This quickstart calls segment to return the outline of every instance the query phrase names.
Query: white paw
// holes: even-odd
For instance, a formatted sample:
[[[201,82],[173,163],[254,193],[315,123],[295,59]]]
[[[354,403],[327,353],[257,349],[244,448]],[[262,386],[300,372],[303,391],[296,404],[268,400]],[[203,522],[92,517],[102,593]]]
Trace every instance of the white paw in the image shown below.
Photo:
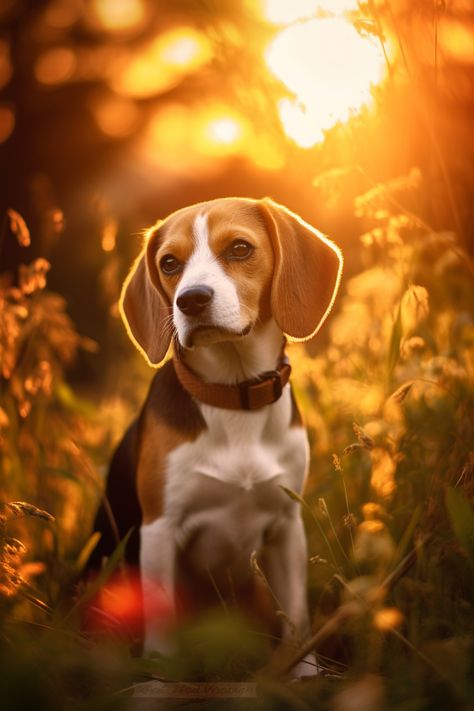
[[[316,656],[314,653],[309,653],[299,662],[293,667],[290,673],[291,677],[295,680],[304,677],[317,675],[323,672],[323,668],[318,664]]]
[[[151,656],[157,654],[164,656],[171,656],[176,651],[175,646],[171,639],[152,634],[146,636],[143,648],[143,656]]]

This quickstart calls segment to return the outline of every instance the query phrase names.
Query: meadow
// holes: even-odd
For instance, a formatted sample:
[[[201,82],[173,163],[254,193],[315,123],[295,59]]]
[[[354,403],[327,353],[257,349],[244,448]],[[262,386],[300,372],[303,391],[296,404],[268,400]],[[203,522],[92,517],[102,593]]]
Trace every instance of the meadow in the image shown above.
[[[101,244],[101,257],[89,256],[79,263],[95,281],[100,324],[94,307],[80,311],[79,288],[73,293],[57,274],[83,224],[73,210],[65,217],[55,203],[43,202],[30,221],[16,207],[21,200],[5,209],[0,233],[0,697],[6,709],[128,709],[134,685],[149,678],[222,681],[257,680],[259,700],[240,701],[238,708],[358,711],[468,709],[474,697],[474,292],[471,229],[472,186],[463,188],[449,174],[449,158],[440,154],[442,141],[433,140],[433,121],[426,117],[426,96],[421,98],[422,129],[428,133],[425,151],[408,151],[401,167],[387,143],[393,122],[401,116],[391,103],[400,100],[396,80],[377,97],[384,120],[367,112],[314,134],[319,147],[289,148],[284,138],[287,159],[296,159],[290,172],[291,188],[272,177],[278,195],[312,217],[310,207],[317,194],[326,227],[335,229],[343,212],[344,280],[333,312],[314,342],[289,344],[293,386],[310,436],[312,467],[303,497],[289,490],[303,510],[309,543],[309,595],[313,638],[295,644],[293,660],[314,647],[325,673],[290,685],[286,676],[289,659],[267,660],[271,640],[257,637],[243,620],[230,618],[224,610],[179,630],[180,654],[168,659],[143,659],[136,654],[140,625],[136,576],[127,572],[123,563],[124,539],[94,581],[83,574],[98,538],[91,527],[103,494],[105,472],[114,447],[129,421],[135,416],[152,374],[129,344],[116,311],[121,279],[139,242],[118,247],[121,216],[117,203],[94,202],[95,238]],[[404,15],[389,3],[356,3],[372,35],[391,34],[401,52],[398,59],[413,86],[416,50],[400,34]],[[254,135],[245,146],[229,139],[229,125],[221,126],[226,140],[198,149],[193,159],[206,165],[200,179],[205,195],[216,188],[220,173],[207,173],[210,163],[237,160],[233,151],[255,153]],[[169,159],[185,160],[171,135],[162,159],[165,173],[173,185],[173,198],[162,188],[160,210],[180,202],[180,179],[166,173]],[[265,126],[269,138],[261,155],[270,163],[278,160],[274,128]],[[208,21],[211,15],[224,21],[212,3],[181,12]],[[213,38],[225,63],[233,41],[229,28]],[[148,203],[132,196],[134,226],[151,211]],[[225,88],[247,108],[245,93],[234,77]],[[385,167],[368,177],[375,150]],[[366,162],[359,161],[362,142],[373,137]],[[67,242],[61,253],[53,250],[54,234]],[[219,190],[242,188],[225,173],[227,182]],[[255,77],[256,95],[269,98]],[[307,185],[298,207],[298,186]],[[222,701],[207,702],[209,708],[222,708]],[[187,196],[202,197],[187,186]],[[435,4],[440,17],[446,8]]]

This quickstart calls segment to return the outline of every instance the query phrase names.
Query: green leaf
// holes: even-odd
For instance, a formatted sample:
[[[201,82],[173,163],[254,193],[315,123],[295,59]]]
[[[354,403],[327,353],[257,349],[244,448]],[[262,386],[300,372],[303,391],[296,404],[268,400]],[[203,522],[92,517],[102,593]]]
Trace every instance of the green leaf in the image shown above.
[[[74,566],[77,573],[81,572],[87,563],[92,553],[96,547],[101,537],[101,533],[97,531],[92,534],[83,547],[79,554]]]
[[[77,609],[84,605],[92,599],[107,582],[118,566],[124,555],[127,544],[134,529],[131,528],[117,546],[96,578],[88,584],[80,598],[76,602],[67,615],[66,619]]]
[[[471,506],[465,497],[456,489],[448,487],[446,491],[446,505],[453,530],[459,542],[467,554],[472,565],[474,566],[474,512]]]

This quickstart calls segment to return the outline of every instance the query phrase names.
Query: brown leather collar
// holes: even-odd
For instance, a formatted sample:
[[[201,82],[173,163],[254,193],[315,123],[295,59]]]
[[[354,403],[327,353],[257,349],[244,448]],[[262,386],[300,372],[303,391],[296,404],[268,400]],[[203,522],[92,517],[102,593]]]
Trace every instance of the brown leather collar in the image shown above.
[[[181,360],[179,356],[179,351],[176,347],[173,359],[173,363],[176,374],[183,388],[199,401],[215,407],[234,410],[255,410],[275,402],[280,398],[284,386],[288,383],[291,371],[291,366],[283,353],[277,370],[268,371],[253,379],[240,382],[235,385],[229,385],[214,383],[207,383]]]

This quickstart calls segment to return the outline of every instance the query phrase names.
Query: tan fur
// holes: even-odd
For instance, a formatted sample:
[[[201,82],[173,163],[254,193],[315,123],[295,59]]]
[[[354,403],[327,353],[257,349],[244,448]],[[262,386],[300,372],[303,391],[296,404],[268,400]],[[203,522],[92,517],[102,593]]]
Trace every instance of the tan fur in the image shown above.
[[[273,316],[283,331],[294,340],[306,340],[314,336],[320,328],[332,308],[342,272],[342,256],[339,249],[326,237],[284,207],[266,199],[261,202],[261,206],[268,232],[272,240],[275,258],[271,303]]]
[[[190,440],[189,436],[185,437],[176,430],[157,418],[149,415],[144,428],[137,469],[137,490],[142,512],[142,520],[145,524],[153,521],[163,514],[165,475],[165,463],[168,453],[186,441],[192,441],[195,437]]]

